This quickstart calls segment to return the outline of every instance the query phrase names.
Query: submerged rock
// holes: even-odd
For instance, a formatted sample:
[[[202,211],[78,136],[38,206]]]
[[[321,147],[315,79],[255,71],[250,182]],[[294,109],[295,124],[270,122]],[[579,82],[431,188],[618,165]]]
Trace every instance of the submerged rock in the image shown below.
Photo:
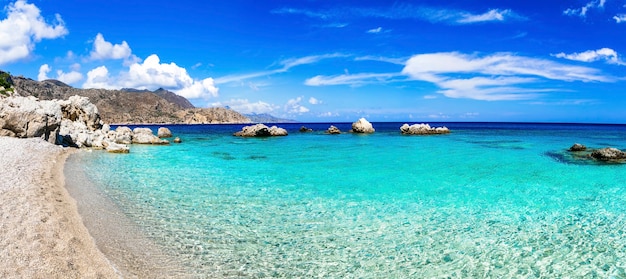
[[[352,129],[351,131],[355,133],[374,133],[375,131],[372,124],[364,118],[360,118],[360,119],[352,124]]]
[[[341,131],[336,127],[332,125],[327,129],[326,133],[329,134],[341,134]]]
[[[244,126],[241,131],[239,131],[233,134],[234,136],[247,137],[259,137],[280,136],[287,136],[288,132],[284,129],[276,126],[268,127],[263,124],[257,124],[250,126]]]
[[[450,133],[450,130],[446,127],[432,127],[428,124],[417,124],[409,125],[405,123],[400,128],[400,130],[402,134],[413,135],[424,135],[441,134],[445,134]]]

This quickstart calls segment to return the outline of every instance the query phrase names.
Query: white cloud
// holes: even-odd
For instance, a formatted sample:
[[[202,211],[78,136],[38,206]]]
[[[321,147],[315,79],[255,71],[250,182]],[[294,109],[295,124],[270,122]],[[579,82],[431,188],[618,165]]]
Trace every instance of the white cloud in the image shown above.
[[[366,32],[369,33],[374,34],[381,33],[382,29],[382,27],[376,27],[378,28],[371,29]]]
[[[453,98],[467,98],[481,100],[511,100],[530,99],[536,97],[539,92],[552,91],[549,89],[532,89],[520,87],[518,85],[540,82],[544,79],[566,81],[601,82],[613,81],[613,78],[602,76],[596,69],[584,67],[560,64],[552,61],[513,55],[506,53],[500,53],[482,57],[451,52],[449,53],[437,53],[416,55],[407,61],[406,65],[402,72],[413,79],[433,83],[441,88],[440,93]]]
[[[337,113],[327,112],[322,113],[318,114],[318,117],[336,117],[340,115]]]
[[[625,21],[626,21],[626,14],[617,14],[617,15],[612,18],[617,22],[615,23],[621,23]]]
[[[477,23],[481,22],[500,21],[504,21],[506,17],[512,15],[512,10],[504,10],[492,9],[485,13],[477,15],[471,14],[464,14],[456,21],[459,23]]]
[[[113,84],[111,79],[109,76],[109,71],[105,66],[101,66],[91,70],[87,74],[87,81],[83,84],[83,88],[92,88],[113,89],[119,89],[120,87]]]
[[[604,60],[612,64],[622,65],[626,65],[619,57],[616,51],[612,49],[608,48],[603,48],[596,50],[589,50],[584,52],[578,53],[564,54],[566,53],[560,53],[553,55],[558,58],[562,58],[570,60],[585,62],[592,62],[600,60]]]
[[[130,65],[139,62],[140,60],[139,58],[132,54],[132,51],[126,41],[124,41],[120,44],[113,44],[106,41],[101,33],[97,33],[96,37],[93,44],[93,49],[90,54],[90,58],[93,60],[100,60],[113,59],[115,60],[122,59],[125,61],[125,65]]]
[[[584,6],[580,8],[572,8],[566,9],[563,13],[563,14],[571,16],[575,16],[586,17],[588,11],[592,9],[600,9],[604,8],[604,7],[606,0],[596,0],[588,3]]]
[[[38,76],[38,80],[41,81],[49,79],[49,78],[47,75],[51,70],[50,66],[48,64],[44,64],[40,66]]]
[[[45,19],[41,16],[39,8],[33,4],[29,4],[24,0],[19,0],[6,6],[7,18],[0,21],[0,65],[10,63],[28,57],[35,48],[35,44],[43,39],[52,39],[65,36],[68,32],[62,19],[57,13],[54,23],[50,24],[46,23]]]
[[[161,87],[173,91],[179,95],[189,99],[202,98],[207,99],[213,97],[217,97],[219,89],[215,85],[213,78],[206,78],[202,80],[196,80],[190,77],[185,69],[176,65],[175,63],[161,63],[159,57],[153,53],[141,63],[133,63],[129,68],[127,72],[123,72],[113,78],[109,76],[108,69],[104,66],[99,67],[92,70],[87,74],[87,80],[82,86],[86,88],[96,88],[117,89],[124,88],[147,89],[152,90]]]
[[[317,99],[313,97],[310,97],[308,102],[313,105],[317,105],[322,103],[322,101]]]
[[[236,111],[242,113],[246,114],[257,113],[270,113],[280,108],[279,106],[260,101],[252,103],[247,99],[233,99],[223,102],[216,102],[209,105],[215,107],[225,107],[227,106]]]
[[[393,81],[393,77],[397,76],[399,74],[387,73],[362,73],[360,74],[346,74],[331,76],[324,76],[320,75],[310,78],[305,81],[305,85],[312,86],[344,85],[358,86],[367,84],[378,83],[385,83]]]
[[[61,70],[57,70],[56,73],[57,73],[57,77],[56,79],[63,82],[67,84],[73,84],[83,79],[83,75],[79,72],[75,71],[71,71],[66,73]]]
[[[285,106],[285,110],[289,113],[293,113],[300,114],[304,113],[309,112],[309,109],[305,107],[300,104],[303,98],[302,96],[301,96],[294,99],[292,99],[288,100]]]

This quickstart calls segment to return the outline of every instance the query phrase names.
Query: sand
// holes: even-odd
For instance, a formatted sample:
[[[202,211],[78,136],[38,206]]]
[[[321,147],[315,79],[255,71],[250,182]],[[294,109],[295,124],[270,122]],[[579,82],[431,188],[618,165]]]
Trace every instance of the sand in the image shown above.
[[[74,200],[64,188],[63,163],[71,151],[51,144],[39,139],[21,139],[0,137],[0,211],[0,278],[121,278],[121,273],[117,271],[98,248],[82,222]]]

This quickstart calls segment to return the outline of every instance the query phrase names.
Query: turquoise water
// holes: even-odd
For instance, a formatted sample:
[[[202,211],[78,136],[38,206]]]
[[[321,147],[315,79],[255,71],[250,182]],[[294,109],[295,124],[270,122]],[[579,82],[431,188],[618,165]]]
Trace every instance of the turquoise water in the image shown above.
[[[321,132],[331,124],[307,124],[317,132],[298,133],[299,124],[283,125],[291,134],[286,137],[257,139],[233,137],[242,125],[168,126],[184,143],[165,146],[133,146],[129,155],[94,152],[73,155],[84,164],[91,179],[152,239],[170,255],[183,261],[189,268],[189,277],[224,278],[446,278],[490,277],[495,278],[626,278],[626,165],[600,165],[568,160],[566,149],[577,141],[591,147],[615,147],[626,150],[626,125],[600,125],[446,123],[452,134],[433,136],[402,136],[398,129],[402,123],[374,123],[377,133],[369,135],[326,135]],[[346,132],[350,124],[341,124],[339,128]]]

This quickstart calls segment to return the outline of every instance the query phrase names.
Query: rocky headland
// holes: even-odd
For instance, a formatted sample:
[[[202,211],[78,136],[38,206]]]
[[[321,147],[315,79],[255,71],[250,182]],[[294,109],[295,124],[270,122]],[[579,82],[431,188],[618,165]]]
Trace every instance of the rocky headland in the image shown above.
[[[101,89],[81,89],[75,88],[56,80],[36,81],[28,78],[12,76],[0,71],[0,78],[3,82],[0,97],[15,96],[27,97],[32,96],[42,100],[66,100],[75,95],[85,97],[98,108],[101,119],[106,123],[117,124],[139,124],[146,123],[157,124],[161,123],[174,124],[204,124],[227,123],[252,123],[251,119],[229,108],[195,108],[187,99],[165,89],[158,89],[154,91],[130,89],[113,90]]]

